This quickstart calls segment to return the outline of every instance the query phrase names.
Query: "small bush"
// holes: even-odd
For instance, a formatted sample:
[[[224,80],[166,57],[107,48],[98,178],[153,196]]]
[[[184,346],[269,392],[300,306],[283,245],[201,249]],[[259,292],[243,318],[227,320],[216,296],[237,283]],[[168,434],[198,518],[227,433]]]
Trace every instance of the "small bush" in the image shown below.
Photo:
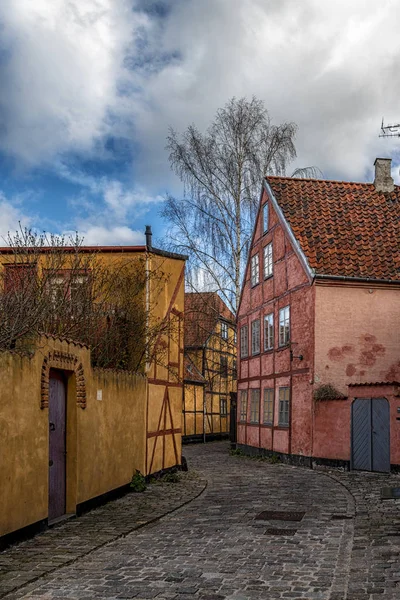
[[[179,474],[176,472],[168,472],[162,477],[162,481],[168,483],[179,483],[180,479]]]
[[[239,448],[235,448],[237,449],[231,449],[229,450],[229,454],[232,456],[244,456],[244,455],[243,451]]]
[[[145,477],[139,472],[141,471],[136,470],[135,474],[133,476],[130,484],[130,488],[135,492],[137,493],[141,493],[145,491],[146,489],[146,482]]]
[[[348,398],[344,394],[340,392],[331,384],[320,385],[320,386],[314,390],[314,398],[316,401],[337,400],[344,399]]]

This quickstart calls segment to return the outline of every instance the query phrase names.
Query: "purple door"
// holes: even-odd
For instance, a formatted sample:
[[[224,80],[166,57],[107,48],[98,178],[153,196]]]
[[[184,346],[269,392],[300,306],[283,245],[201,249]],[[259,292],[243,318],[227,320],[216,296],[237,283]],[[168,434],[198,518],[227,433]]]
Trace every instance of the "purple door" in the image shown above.
[[[49,387],[49,501],[48,520],[49,522],[65,514],[66,510],[66,399],[66,391],[64,378],[61,373],[54,370],[50,370]]]

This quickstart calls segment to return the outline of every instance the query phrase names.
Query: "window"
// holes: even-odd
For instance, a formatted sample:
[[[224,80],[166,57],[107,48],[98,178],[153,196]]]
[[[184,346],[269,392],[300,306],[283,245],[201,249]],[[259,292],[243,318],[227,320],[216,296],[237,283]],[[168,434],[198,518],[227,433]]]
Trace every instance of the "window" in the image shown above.
[[[264,277],[265,279],[273,275],[273,261],[272,246],[272,242],[264,247]]]
[[[7,293],[13,292],[14,293],[23,293],[27,291],[32,292],[34,289],[34,284],[36,281],[36,264],[32,263],[33,264],[26,263],[16,264],[4,264],[4,291]]]
[[[269,222],[268,224],[269,216],[269,210],[268,203],[267,203],[263,205],[262,210],[262,225],[263,229],[262,233],[264,233],[268,231]]]
[[[244,423],[247,419],[247,390],[241,390],[240,397],[240,421]]]
[[[264,401],[263,416],[263,420],[264,424],[273,424],[273,404],[274,388],[264,388]]]
[[[273,324],[274,316],[272,312],[264,317],[264,350],[271,350],[274,346],[274,326]]]
[[[237,378],[237,361],[238,360],[234,359],[232,361],[232,379],[236,380]]]
[[[220,398],[220,415],[226,417],[228,413],[227,408],[227,399],[225,398]]]
[[[248,355],[248,326],[246,325],[242,327],[241,326],[240,335],[240,353],[241,357],[247,357]]]
[[[283,346],[290,342],[290,308],[291,307],[287,306],[279,310],[279,346]]]
[[[237,332],[235,328],[233,331],[233,342],[236,346],[237,342]]]
[[[228,327],[227,323],[223,322],[221,322],[221,337],[224,339],[228,339]]]
[[[285,427],[289,426],[289,399],[290,389],[287,387],[280,387],[279,390],[279,413],[278,422],[279,426]]]
[[[259,354],[260,352],[260,320],[254,320],[251,324],[252,349],[252,355]]]
[[[56,308],[63,305],[68,306],[73,314],[83,313],[87,304],[90,299],[90,280],[87,273],[83,272],[80,274],[65,269],[60,271],[56,274],[48,274],[46,283],[53,306]]]
[[[259,283],[259,257],[257,253],[256,255],[252,256],[251,261],[251,285],[254,286],[258,283]]]
[[[228,361],[227,356],[221,355],[220,358],[220,371],[221,377],[226,378],[228,375]]]
[[[253,423],[259,423],[260,403],[260,389],[252,389],[251,392],[250,418],[250,422]]]

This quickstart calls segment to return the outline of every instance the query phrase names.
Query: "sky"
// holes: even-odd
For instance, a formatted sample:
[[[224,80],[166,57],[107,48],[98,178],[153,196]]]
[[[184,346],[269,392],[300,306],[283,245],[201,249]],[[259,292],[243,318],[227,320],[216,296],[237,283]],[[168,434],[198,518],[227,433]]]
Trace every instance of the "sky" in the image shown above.
[[[399,184],[400,138],[379,139],[382,116],[386,123],[400,123],[400,38],[398,31],[400,4],[397,0],[336,0],[332,2],[317,0],[1,0],[0,5],[0,237],[21,226],[59,233],[79,232],[86,244],[127,245],[144,243],[144,225],[152,224],[155,241],[168,234],[168,226],[159,215],[166,194],[182,195],[182,185],[171,172],[165,147],[169,127],[181,132],[192,122],[205,131],[217,111],[233,96],[263,99],[274,125],[291,120],[299,126],[296,140],[297,156],[288,171],[315,164],[327,179],[373,181],[373,162],[377,156],[392,157],[393,178]]]

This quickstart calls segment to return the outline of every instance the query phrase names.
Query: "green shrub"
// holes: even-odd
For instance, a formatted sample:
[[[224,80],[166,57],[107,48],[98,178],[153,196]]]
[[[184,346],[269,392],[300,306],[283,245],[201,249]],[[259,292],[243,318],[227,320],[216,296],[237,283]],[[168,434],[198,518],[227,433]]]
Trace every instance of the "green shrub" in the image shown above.
[[[137,493],[141,493],[145,491],[146,489],[146,482],[145,477],[139,472],[141,471],[136,470],[135,474],[133,476],[130,484],[130,488],[135,492]]]

